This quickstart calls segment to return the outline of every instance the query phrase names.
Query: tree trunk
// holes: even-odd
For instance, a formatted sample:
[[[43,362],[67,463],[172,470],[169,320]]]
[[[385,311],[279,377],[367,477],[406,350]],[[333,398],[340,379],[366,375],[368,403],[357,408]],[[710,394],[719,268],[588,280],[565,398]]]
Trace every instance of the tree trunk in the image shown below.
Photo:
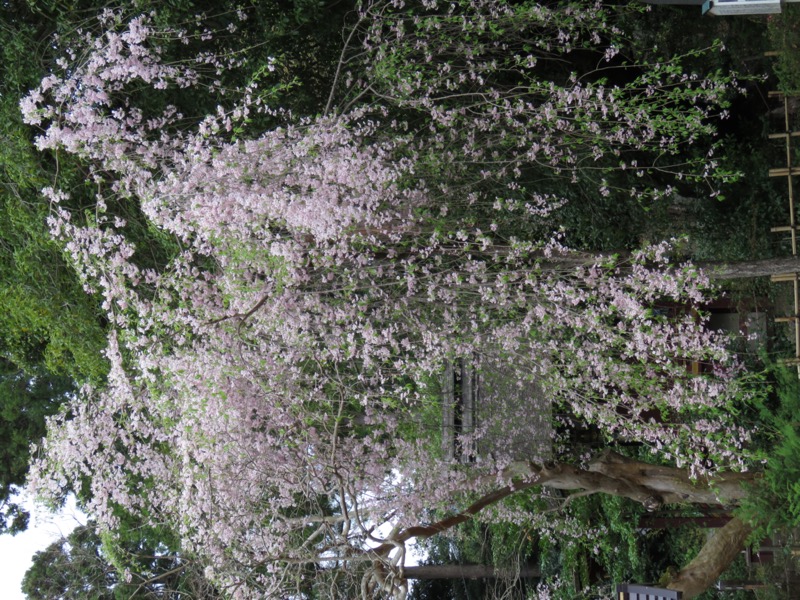
[[[426,565],[405,567],[403,572],[406,579],[417,580],[452,579],[514,578],[531,578],[540,576],[540,567],[527,565],[514,569],[497,569],[491,565],[469,564],[462,565]]]
[[[729,280],[759,277],[764,277],[786,273],[800,272],[800,258],[794,257],[781,257],[756,260],[731,262],[719,261],[702,261],[692,262],[696,267],[703,269],[713,280]],[[604,260],[619,260],[624,261],[629,254],[624,252],[618,253],[592,253],[575,251],[565,254],[551,256],[542,262],[542,269],[569,271],[582,266],[587,267]]]
[[[667,588],[683,592],[683,600],[688,600],[700,594],[710,587],[733,561],[744,547],[747,539],[752,531],[752,527],[735,517],[724,527],[718,530],[709,538],[695,558],[685,567],[667,584]]]
[[[445,531],[469,520],[486,508],[520,491],[538,486],[578,492],[583,495],[590,493],[605,493],[629,498],[641,503],[651,512],[666,503],[685,504],[697,503],[722,505],[736,502],[746,496],[743,484],[753,483],[758,476],[753,473],[732,473],[691,481],[687,470],[671,467],[653,465],[627,458],[607,450],[593,461],[588,469],[582,469],[566,463],[540,464],[523,461],[510,464],[500,476],[492,475],[479,478],[489,484],[503,479],[511,483],[485,494],[461,511],[429,524],[410,526],[396,533],[390,540],[370,551],[378,556],[386,555],[394,549],[396,543],[404,543],[413,538],[424,539]]]
[[[705,270],[712,279],[721,280],[728,280],[759,277],[764,277],[786,273],[800,273],[800,260],[796,257],[781,257],[768,259],[734,262],[696,262],[695,265]]]
[[[758,475],[751,473],[733,473],[691,480],[686,470],[672,467],[653,465],[624,457],[609,450],[597,457],[586,470],[564,463],[541,464],[524,461],[512,463],[501,474],[482,476],[472,483],[490,486],[500,480],[506,480],[508,484],[484,494],[463,510],[428,524],[411,526],[393,533],[384,543],[369,551],[369,555],[376,558],[376,568],[382,569],[386,559],[392,551],[413,538],[424,539],[445,531],[472,519],[483,510],[509,496],[534,487],[546,487],[575,492],[564,499],[567,504],[571,498],[596,493],[605,493],[629,498],[641,503],[650,511],[658,509],[665,503],[686,504],[698,503],[722,505],[735,503],[745,496],[743,485],[755,481]],[[708,588],[739,552],[750,532],[750,527],[737,519],[733,519],[708,542],[694,560],[681,571],[669,587],[684,591],[686,600]],[[404,570],[403,579],[413,578],[413,567]]]

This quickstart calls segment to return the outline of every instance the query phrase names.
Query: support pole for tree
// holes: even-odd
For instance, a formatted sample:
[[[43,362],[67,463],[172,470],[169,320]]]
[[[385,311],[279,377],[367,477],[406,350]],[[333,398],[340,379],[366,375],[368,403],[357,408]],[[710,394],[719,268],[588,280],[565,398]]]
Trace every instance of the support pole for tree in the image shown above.
[[[540,577],[540,570],[538,566],[524,565],[514,569],[498,569],[490,565],[472,564],[453,564],[449,565],[425,565],[405,567],[403,572],[406,579],[417,580],[460,579],[483,579],[506,578],[535,578]]]

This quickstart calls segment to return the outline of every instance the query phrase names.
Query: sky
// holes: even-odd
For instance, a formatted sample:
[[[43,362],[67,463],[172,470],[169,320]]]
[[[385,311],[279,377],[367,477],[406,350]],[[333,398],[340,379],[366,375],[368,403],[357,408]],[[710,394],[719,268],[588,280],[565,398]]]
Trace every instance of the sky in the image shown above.
[[[34,553],[45,548],[51,543],[62,536],[67,536],[77,525],[86,523],[86,516],[77,509],[72,496],[62,511],[55,515],[41,507],[37,507],[28,497],[24,501],[25,506],[31,513],[31,520],[28,530],[15,536],[0,535],[0,562],[3,574],[0,580],[0,597],[4,600],[25,600],[20,588],[23,576],[29,567]]]

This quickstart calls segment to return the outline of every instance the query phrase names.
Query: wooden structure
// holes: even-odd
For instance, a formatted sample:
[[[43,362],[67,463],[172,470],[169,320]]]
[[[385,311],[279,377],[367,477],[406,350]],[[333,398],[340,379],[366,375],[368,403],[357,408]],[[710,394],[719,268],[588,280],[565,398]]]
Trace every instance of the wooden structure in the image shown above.
[[[751,352],[756,353],[761,345],[765,343],[767,332],[766,313],[758,311],[759,298],[752,301],[733,300],[728,296],[723,295],[702,304],[661,301],[656,303],[653,309],[655,313],[672,321],[677,322],[689,315],[697,322],[701,313],[708,318],[704,326],[713,331],[723,332],[730,336],[741,337]],[[694,375],[713,372],[713,362],[684,361],[686,369]]]
[[[785,153],[786,165],[769,170],[769,176],[785,178],[788,192],[788,225],[770,228],[773,233],[788,233],[790,237],[792,256],[798,256],[798,229],[796,203],[794,193],[793,178],[800,174],[800,166],[794,166],[793,139],[800,137],[800,131],[792,131],[790,120],[790,97],[783,92],[769,92],[769,98],[779,98],[783,103],[784,131],[770,134],[768,139],[775,140],[782,140],[785,145]],[[796,366],[800,378],[800,274],[796,272],[772,275],[771,281],[789,283],[793,286],[794,315],[778,317],[774,321],[781,323],[794,324],[795,356],[791,359],[782,359],[782,364]]]
[[[506,366],[503,359],[489,353],[482,357],[479,366],[476,358],[458,359],[446,365],[442,379],[442,452],[445,459],[465,463],[476,462],[492,454],[500,454],[535,460],[549,460],[552,453],[552,405],[544,396],[539,386],[532,382],[518,383],[518,374]],[[508,429],[508,422],[516,422],[515,427]]]
[[[681,516],[655,516],[645,515],[639,518],[639,527],[645,529],[670,529],[687,525],[691,525],[702,528],[721,528],[728,524],[732,518],[731,516],[721,515],[713,515],[689,517]]]
[[[682,600],[682,592],[668,589],[635,584],[630,584],[624,583],[616,585],[616,596],[617,600]]]
[[[698,504],[693,506],[694,516],[686,516],[685,509],[667,508],[663,507],[656,511],[640,515],[638,521],[638,528],[649,529],[669,529],[686,525],[692,525],[707,528],[717,528],[725,526],[732,518],[731,509],[714,504]]]
[[[468,360],[460,359],[453,363],[448,363],[445,368],[442,387],[443,409],[443,425],[442,448],[444,457],[449,460],[453,460],[457,458],[462,462],[473,462],[476,458],[476,452],[473,444],[465,444],[463,440],[474,433],[479,385],[478,373]]]

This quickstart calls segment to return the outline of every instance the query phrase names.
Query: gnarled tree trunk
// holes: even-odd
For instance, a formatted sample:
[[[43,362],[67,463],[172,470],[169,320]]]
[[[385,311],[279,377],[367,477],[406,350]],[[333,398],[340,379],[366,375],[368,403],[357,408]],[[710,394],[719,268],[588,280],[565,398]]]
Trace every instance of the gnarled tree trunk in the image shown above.
[[[743,484],[752,483],[757,475],[753,473],[724,473],[711,478],[702,476],[692,481],[687,470],[669,466],[653,465],[631,459],[610,451],[606,451],[595,459],[589,466],[590,471],[601,473],[609,477],[645,487],[662,498],[664,504],[735,504],[747,495]]]
[[[369,552],[376,560],[376,568],[382,569],[390,552],[413,538],[424,539],[452,528],[471,519],[484,509],[515,493],[535,487],[544,487],[575,492],[564,499],[596,493],[605,493],[629,498],[641,503],[651,512],[666,504],[705,504],[728,505],[735,504],[746,496],[744,485],[756,481],[758,473],[728,473],[691,480],[686,469],[648,464],[607,451],[600,455],[585,469],[566,463],[543,464],[521,461],[509,465],[500,476],[487,476],[483,478],[488,485],[502,478],[510,483],[486,493],[464,509],[432,523],[416,525],[398,530],[384,543]],[[740,552],[751,530],[750,526],[737,519],[733,519],[709,540],[698,555],[670,582],[669,587],[684,592],[684,598],[688,600],[708,588]],[[405,579],[413,578],[414,571],[410,568],[401,577]]]
[[[733,561],[745,546],[748,537],[752,531],[752,527],[735,517],[722,528],[717,530],[706,542],[696,557],[687,565],[667,584],[667,588],[683,592],[683,599],[688,600],[698,595],[710,587]]]

